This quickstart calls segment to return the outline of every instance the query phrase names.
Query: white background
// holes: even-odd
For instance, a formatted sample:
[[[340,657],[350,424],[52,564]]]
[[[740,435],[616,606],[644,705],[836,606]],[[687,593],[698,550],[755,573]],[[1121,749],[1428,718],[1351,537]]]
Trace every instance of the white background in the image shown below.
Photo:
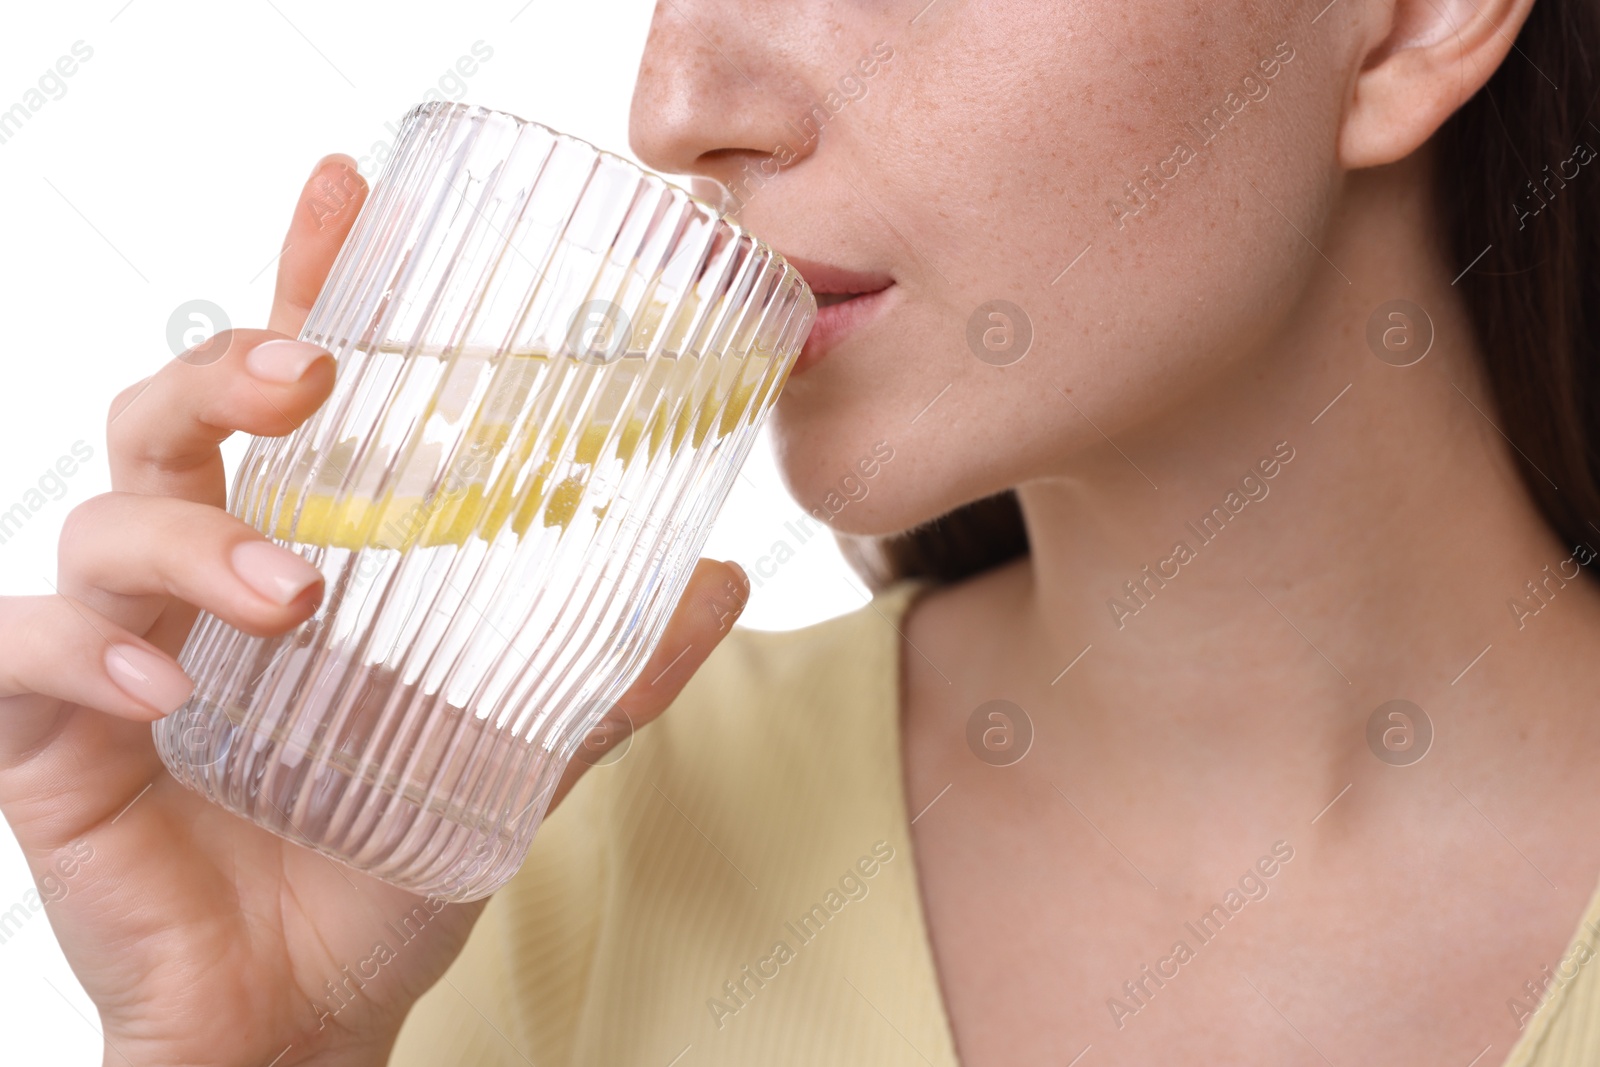
[[[274,280],[274,261],[300,186],[321,154],[340,150],[361,158],[427,91],[511,111],[627,154],[627,109],[652,5],[646,0],[421,3],[403,0],[338,7],[315,0],[131,0],[13,7],[0,40],[0,112],[12,107],[80,40],[94,52],[50,99],[0,149],[0,196],[6,206],[0,285],[9,344],[0,430],[0,512],[13,506],[81,439],[94,455],[0,550],[0,594],[48,594],[55,577],[55,546],[63,518],[77,502],[108,490],[103,427],[110,397],[168,361],[167,322],[177,305],[201,297],[220,305],[236,326],[264,326]],[[783,630],[856,609],[866,596],[823,531],[802,543],[784,524],[804,516],[782,487],[763,442],[719,519],[705,554],[769,571],[776,541],[786,542],[795,555],[758,583],[742,624]],[[96,1066],[102,1061],[95,1011],[61,957],[43,913],[36,913],[0,946],[0,1016],[7,1063]],[[14,839],[0,831],[0,913],[33,886]],[[463,85],[448,80],[454,64],[480,40],[494,52]],[[247,440],[238,436],[223,447],[231,471]]]

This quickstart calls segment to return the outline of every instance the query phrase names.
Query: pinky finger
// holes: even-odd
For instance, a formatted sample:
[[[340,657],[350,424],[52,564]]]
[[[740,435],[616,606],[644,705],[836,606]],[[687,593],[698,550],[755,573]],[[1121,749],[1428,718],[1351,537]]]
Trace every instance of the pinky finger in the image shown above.
[[[193,683],[170,656],[75,598],[56,595],[0,598],[0,698],[29,694],[40,694],[91,707],[119,717],[148,722],[179,708],[193,691]]]

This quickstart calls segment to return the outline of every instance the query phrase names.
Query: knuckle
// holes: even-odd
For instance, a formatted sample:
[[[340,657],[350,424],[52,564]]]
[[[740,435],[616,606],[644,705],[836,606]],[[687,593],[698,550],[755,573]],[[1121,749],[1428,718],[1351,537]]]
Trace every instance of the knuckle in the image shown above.
[[[109,436],[111,429],[117,422],[120,416],[151,383],[153,376],[146,376],[116,393],[108,405],[107,416],[107,431]]]
[[[226,358],[233,350],[238,337],[237,331],[230,327],[213,334],[190,347],[177,357],[179,361],[197,367],[209,366]]]
[[[154,497],[136,502],[134,506],[147,506],[142,521],[146,536],[154,543],[160,545],[182,544],[191,555],[198,548],[197,539],[202,535],[211,513],[220,510],[208,504],[172,497]]]
[[[93,496],[73,506],[67,513],[62,523],[58,539],[58,553],[64,562],[76,557],[88,539],[92,537],[104,520],[104,513],[108,506],[107,498],[115,494],[105,493]]]
[[[182,544],[186,555],[193,558],[199,550],[199,539],[205,535],[205,521],[211,511],[221,514],[220,509],[207,504],[176,498],[112,491],[88,498],[72,508],[63,521],[58,542],[58,554],[63,564],[76,564],[105,553],[100,546],[107,530],[116,530],[116,543],[121,553],[142,551],[139,546]]]

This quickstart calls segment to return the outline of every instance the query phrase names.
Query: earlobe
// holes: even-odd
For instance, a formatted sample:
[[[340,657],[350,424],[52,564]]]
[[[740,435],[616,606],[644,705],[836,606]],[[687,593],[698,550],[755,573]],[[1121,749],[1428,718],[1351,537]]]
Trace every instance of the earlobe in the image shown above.
[[[1340,129],[1339,154],[1341,165],[1350,169],[1383,165],[1405,158],[1428,140],[1463,103],[1476,93],[1506,58],[1535,0],[1393,0],[1385,33],[1364,55]]]

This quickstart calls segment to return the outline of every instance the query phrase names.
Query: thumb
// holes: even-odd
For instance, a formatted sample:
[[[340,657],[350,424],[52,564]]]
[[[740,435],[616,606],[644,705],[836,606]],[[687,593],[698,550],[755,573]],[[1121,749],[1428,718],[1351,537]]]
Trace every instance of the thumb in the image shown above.
[[[268,329],[297,338],[327,278],[334,261],[366,199],[368,186],[357,170],[357,161],[345,154],[337,153],[322,157],[303,186],[279,256],[275,290]]]
[[[654,720],[667,708],[730,630],[746,605],[750,591],[749,579],[738,563],[700,558],[657,646],[638,678],[589,736],[599,742],[582,748],[566,769],[550,803],[551,810],[601,754],[611,751],[628,733]],[[594,752],[586,761],[585,751]]]

